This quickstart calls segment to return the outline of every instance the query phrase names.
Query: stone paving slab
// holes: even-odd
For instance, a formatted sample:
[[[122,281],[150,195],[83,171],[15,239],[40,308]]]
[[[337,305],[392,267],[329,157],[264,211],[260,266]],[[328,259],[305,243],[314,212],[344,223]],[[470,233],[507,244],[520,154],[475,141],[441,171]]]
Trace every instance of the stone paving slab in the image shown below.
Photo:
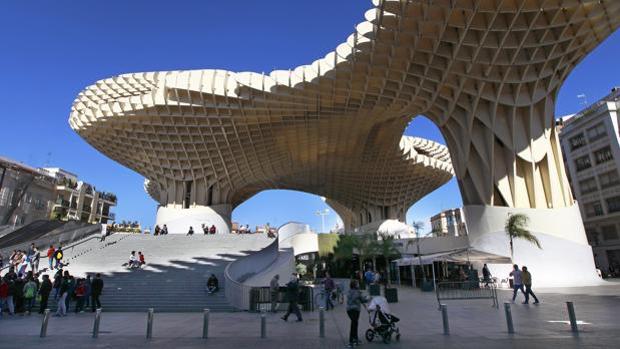
[[[538,306],[517,304],[511,305],[516,334],[507,334],[503,304],[496,310],[488,300],[462,301],[447,301],[451,334],[447,336],[443,335],[441,316],[433,293],[424,293],[404,287],[399,288],[400,303],[392,304],[392,311],[401,318],[400,326],[403,341],[387,345],[382,343],[365,343],[366,348],[576,348],[612,348],[620,346],[620,325],[617,314],[620,310],[620,283],[601,288],[584,289],[542,290],[537,293],[543,304]],[[0,348],[28,348],[42,345],[55,347],[88,348],[199,348],[296,348],[343,348],[348,336],[349,321],[341,304],[335,311],[326,312],[326,338],[319,338],[318,312],[304,314],[304,322],[296,324],[294,315],[286,323],[280,319],[281,314],[267,314],[267,339],[260,339],[260,313],[210,313],[209,339],[202,340],[202,313],[155,313],[153,339],[146,340],[146,313],[103,313],[99,339],[90,339],[94,317],[92,313],[72,314],[64,318],[50,318],[47,338],[38,338],[41,321],[40,315],[5,317],[0,323]],[[574,302],[578,320],[588,323],[580,326],[579,337],[572,334],[568,323],[556,322],[568,320],[565,303],[569,300]],[[368,327],[368,315],[362,311],[359,334],[361,338]],[[499,295],[501,304],[511,297],[511,291],[500,291]],[[17,342],[6,339],[14,337]]]

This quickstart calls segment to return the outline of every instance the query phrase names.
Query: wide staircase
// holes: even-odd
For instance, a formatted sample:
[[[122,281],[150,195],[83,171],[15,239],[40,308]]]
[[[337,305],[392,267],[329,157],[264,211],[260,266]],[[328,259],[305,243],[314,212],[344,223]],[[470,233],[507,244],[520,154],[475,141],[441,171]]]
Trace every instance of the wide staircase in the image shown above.
[[[157,236],[130,234],[112,234],[103,243],[96,238],[89,238],[65,251],[65,256],[70,265],[66,268],[73,275],[82,277],[87,274],[102,273],[105,285],[101,301],[105,312],[141,312],[153,307],[156,312],[197,312],[207,308],[214,312],[233,311],[234,307],[229,304],[225,297],[225,285],[224,269],[232,261],[263,248],[273,241],[262,234],[240,235],[196,235],[192,236],[176,235]],[[130,269],[121,265],[127,262],[131,251],[140,251],[146,256],[146,265],[139,269]],[[215,274],[220,283],[220,292],[210,295],[205,291],[206,281],[211,274]]]

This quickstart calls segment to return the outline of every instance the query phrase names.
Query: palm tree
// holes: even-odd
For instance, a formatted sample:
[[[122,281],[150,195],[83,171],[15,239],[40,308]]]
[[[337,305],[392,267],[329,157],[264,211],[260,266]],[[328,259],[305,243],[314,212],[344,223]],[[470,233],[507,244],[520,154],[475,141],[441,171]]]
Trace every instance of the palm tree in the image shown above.
[[[416,235],[416,239],[417,253],[419,260],[419,264],[423,274],[423,280],[426,281],[426,275],[425,270],[422,264],[422,260],[421,256],[419,243],[420,235],[420,231],[424,226],[424,222],[420,221],[418,221],[412,223],[412,228],[413,226]],[[410,241],[409,240],[408,245],[412,242]]]
[[[385,234],[381,234],[381,240],[377,244],[377,250],[378,254],[384,256],[386,263],[387,281],[388,285],[391,279],[390,274],[390,258],[398,258],[401,254],[399,250],[395,247],[394,242],[394,236],[389,235]]]
[[[360,271],[364,272],[363,266],[363,262],[367,259],[372,257],[373,258],[376,256],[376,250],[377,240],[375,234],[369,235],[362,235],[356,237],[356,242],[355,251],[359,257],[360,267]],[[374,259],[373,260],[373,269],[375,268]]]
[[[505,233],[509,236],[510,242],[511,261],[513,261],[514,257],[513,239],[523,239],[532,243],[536,245],[540,249],[542,249],[540,242],[527,228],[527,226],[529,219],[527,215],[523,214],[515,214],[509,213],[505,225]]]

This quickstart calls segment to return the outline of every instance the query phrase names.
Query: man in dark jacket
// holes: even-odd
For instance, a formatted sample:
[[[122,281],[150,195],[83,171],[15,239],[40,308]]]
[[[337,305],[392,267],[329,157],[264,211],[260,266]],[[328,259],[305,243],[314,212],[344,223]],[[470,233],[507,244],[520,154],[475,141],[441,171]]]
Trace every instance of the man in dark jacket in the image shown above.
[[[285,321],[287,321],[288,317],[291,313],[295,313],[297,317],[297,322],[302,322],[302,316],[300,310],[298,306],[299,296],[299,282],[295,273],[294,273],[291,280],[286,284],[287,289],[286,292],[289,304],[286,314],[281,318]]]
[[[25,283],[24,279],[20,278],[18,278],[14,281],[13,285],[14,289],[13,293],[13,297],[15,305],[15,313],[23,313],[25,309],[24,308],[24,295],[23,290]]]
[[[39,314],[43,314],[45,309],[47,308],[49,296],[52,289],[52,284],[50,280],[49,275],[45,274],[47,275],[43,275],[43,280],[39,289],[39,293],[41,297]]]
[[[91,293],[92,299],[91,306],[92,312],[95,312],[96,307],[97,308],[101,308],[101,304],[99,298],[102,293],[103,287],[104,287],[104,283],[102,279],[101,278],[101,274],[97,273],[95,278],[92,282],[91,287]]]

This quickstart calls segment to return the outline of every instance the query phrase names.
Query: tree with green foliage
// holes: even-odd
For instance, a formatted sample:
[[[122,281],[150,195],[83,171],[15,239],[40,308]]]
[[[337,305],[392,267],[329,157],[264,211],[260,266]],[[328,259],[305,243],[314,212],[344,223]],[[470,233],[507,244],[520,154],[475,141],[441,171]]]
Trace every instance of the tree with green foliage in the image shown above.
[[[509,238],[510,244],[511,261],[514,261],[514,254],[513,239],[522,239],[534,244],[540,249],[542,249],[540,242],[536,236],[527,229],[529,219],[527,215],[523,214],[515,214],[509,213],[507,219],[505,223],[505,231]]]
[[[372,259],[373,267],[374,270],[376,266],[377,244],[377,239],[375,234],[364,235],[356,236],[356,244],[355,253],[359,256],[359,260],[360,271],[364,271],[363,265],[363,261],[368,259]]]

